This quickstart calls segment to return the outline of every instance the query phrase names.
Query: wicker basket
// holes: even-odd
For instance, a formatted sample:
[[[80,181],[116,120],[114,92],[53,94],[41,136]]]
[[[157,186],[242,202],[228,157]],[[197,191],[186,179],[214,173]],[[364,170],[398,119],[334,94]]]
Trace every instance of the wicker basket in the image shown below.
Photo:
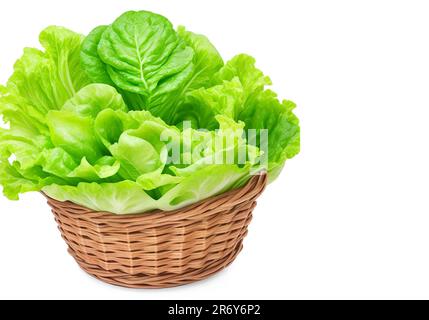
[[[97,212],[70,202],[60,202],[47,197],[62,235],[69,247],[68,251],[75,259],[82,269],[101,280],[114,285],[137,288],[160,288],[177,286],[204,279],[228,266],[236,257],[241,250],[243,239],[247,233],[247,229],[252,217],[252,212],[256,205],[256,200],[265,188],[267,178],[265,174],[254,176],[243,188],[231,191],[175,211],[168,212],[158,211],[137,215],[118,215],[102,212]]]

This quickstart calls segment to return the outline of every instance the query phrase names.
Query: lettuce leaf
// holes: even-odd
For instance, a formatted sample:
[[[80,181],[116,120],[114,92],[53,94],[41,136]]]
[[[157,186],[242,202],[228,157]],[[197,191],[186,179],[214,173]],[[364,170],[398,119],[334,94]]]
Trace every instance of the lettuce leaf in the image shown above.
[[[183,26],[179,26],[177,30],[178,36],[184,40],[188,46],[192,48],[194,52],[193,59],[193,72],[191,77],[186,85],[182,90],[182,94],[205,86],[210,82],[213,76],[224,64],[223,60],[216,48],[213,45],[206,36],[194,33],[188,30]]]
[[[85,156],[87,157],[89,161],[95,161],[102,156],[106,155],[104,147],[96,137],[94,130],[94,120],[89,117],[84,117],[72,112],[63,110],[59,111],[52,110],[47,115],[47,120],[50,131],[50,135],[53,145],[65,150],[76,159],[80,159]]]
[[[125,112],[129,111],[122,97],[113,86],[102,84],[90,84],[80,90],[70,99],[65,103],[61,109],[67,111],[71,111],[82,116],[88,116],[94,118],[104,109],[120,110]]]
[[[84,37],[65,28],[52,26],[42,31],[39,38],[42,45],[46,51],[42,51],[32,48],[26,48],[22,57],[16,62],[13,74],[8,82],[8,87],[11,93],[25,99],[27,103],[33,105],[41,112],[45,113],[53,109],[60,109],[66,101],[74,95],[78,90],[86,85],[90,82],[80,64],[80,53],[82,42]]]
[[[104,24],[93,29],[87,36],[83,42],[82,46],[81,55],[81,63],[86,73],[91,80],[95,83],[102,83],[112,85],[114,85],[113,81],[111,80],[107,70],[107,66],[101,59],[98,54],[98,46],[102,36],[108,27]]]
[[[174,210],[210,197],[244,185],[249,180],[249,167],[241,168],[234,165],[211,165],[197,171],[192,175],[188,176],[158,199],[152,198],[138,183],[128,180],[115,183],[80,183],[76,186],[60,185],[52,184],[43,188],[43,192],[51,197],[60,201],[70,201],[99,211],[110,212],[118,214],[132,214],[145,212],[157,209],[168,211]]]

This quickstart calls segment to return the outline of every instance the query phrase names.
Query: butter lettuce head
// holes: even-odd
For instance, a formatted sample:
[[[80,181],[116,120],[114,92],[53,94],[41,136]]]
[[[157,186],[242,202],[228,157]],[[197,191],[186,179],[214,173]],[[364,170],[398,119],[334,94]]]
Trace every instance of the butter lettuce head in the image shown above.
[[[294,114],[295,103],[287,100],[281,100],[268,87],[272,81],[256,67],[254,58],[241,53],[225,63],[218,51],[206,36],[192,32],[181,26],[176,29],[169,20],[160,15],[146,11],[128,11],[111,23],[95,27],[86,37],[62,27],[52,26],[42,31],[39,38],[42,49],[26,48],[14,67],[14,71],[6,85],[0,87],[0,114],[7,125],[0,129],[0,180],[4,195],[16,201],[23,192],[40,191],[60,201],[71,201],[92,209],[120,214],[142,213],[156,209],[173,210],[244,185],[255,172],[267,171],[271,182],[279,175],[287,160],[299,153],[300,143],[300,130],[298,118]],[[263,143],[261,130],[268,130],[267,146]],[[248,134],[248,129],[255,129],[256,135],[252,138]]]

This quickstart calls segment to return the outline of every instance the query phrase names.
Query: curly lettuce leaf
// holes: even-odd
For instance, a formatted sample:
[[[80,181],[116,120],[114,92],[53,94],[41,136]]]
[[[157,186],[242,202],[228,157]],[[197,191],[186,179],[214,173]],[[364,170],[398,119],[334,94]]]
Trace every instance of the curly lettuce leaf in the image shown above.
[[[223,115],[235,120],[245,122],[245,129],[256,129],[256,135],[252,143],[256,148],[261,148],[260,130],[268,130],[268,167],[269,177],[272,182],[278,175],[283,167],[286,160],[292,158],[300,151],[300,133],[299,122],[293,111],[295,104],[290,101],[279,102],[276,94],[270,90],[266,90],[265,86],[271,84],[271,80],[255,67],[255,61],[251,56],[241,54],[235,57],[224,65],[215,75],[213,79],[214,86],[207,88],[203,88],[190,92],[187,97],[187,102],[181,106],[176,114],[176,122],[187,120],[191,121],[194,127],[198,127],[213,129],[217,128],[216,115]]]
[[[61,27],[51,26],[42,31],[39,38],[40,42],[45,50],[43,51],[32,48],[26,48],[22,57],[16,62],[13,74],[8,82],[8,88],[13,95],[17,95],[23,98],[30,104],[43,113],[53,110],[58,109],[81,88],[90,82],[80,64],[80,54],[83,36]]]
[[[73,178],[77,178],[81,179],[85,181],[99,181],[105,179],[110,178],[116,175],[119,171],[121,166],[118,160],[113,157],[109,156],[105,156],[100,158],[93,165],[87,161],[86,157],[83,157],[79,165],[80,166],[75,167],[72,171],[67,174],[67,177]]]
[[[11,130],[0,128],[0,157],[5,160],[6,160],[13,154],[15,158],[22,168],[26,169],[34,166],[37,162],[38,156],[41,151],[46,147],[50,145],[46,138],[42,136],[24,136]]]
[[[296,106],[293,102],[285,100],[280,103],[276,94],[270,90],[266,90],[257,95],[252,96],[246,103],[246,106],[238,118],[246,123],[246,127],[256,129],[256,138],[255,142],[257,146],[260,139],[260,129],[268,129],[268,145],[269,177],[270,181],[276,179],[284,165],[285,161],[292,158],[300,152],[300,128],[298,118],[294,115],[293,110]]]
[[[247,95],[257,92],[262,91],[265,86],[273,84],[272,83],[269,77],[264,75],[262,71],[255,67],[256,62],[254,58],[248,55],[244,54],[239,54],[234,57],[229,61],[213,76],[212,83],[213,85],[217,85],[221,84],[225,81],[230,81],[237,77],[242,85],[244,90]]]
[[[37,166],[23,170],[19,163],[15,161],[11,164],[6,160],[0,158],[0,183],[3,187],[3,193],[9,200],[18,200],[20,194],[32,191],[40,191],[45,186],[54,184],[57,185],[67,185],[68,182],[58,177],[50,175]]]
[[[13,135],[26,137],[30,138],[34,138],[35,136],[46,135],[48,134],[48,128],[45,121],[44,112],[29,103],[23,97],[12,94],[8,88],[0,86],[0,113],[2,116],[4,122],[9,124],[11,132],[13,131]]]
[[[83,36],[61,27],[50,26],[41,32],[39,39],[44,49],[26,48],[21,58],[15,63],[14,71],[6,86],[0,88],[0,113],[9,125],[9,129],[2,129],[0,135],[0,162],[3,169],[0,178],[4,193],[8,198],[17,199],[19,193],[37,190],[50,183],[71,183],[71,181],[60,177],[66,173],[63,166],[70,166],[69,159],[63,154],[55,153],[54,146],[51,141],[50,132],[46,115],[51,110],[57,110],[82,87],[90,82],[80,65],[80,53]],[[10,160],[12,156],[16,159]]]
[[[50,149],[45,149],[41,151],[38,157],[36,165],[41,166],[44,172],[67,180],[69,174],[77,167],[78,163],[73,157],[62,148],[57,147]]]
[[[163,188],[170,186],[170,187],[178,184],[183,181],[183,178],[178,176],[172,175],[167,173],[165,174],[162,173],[162,168],[157,170],[143,174],[136,179],[136,182],[145,190],[154,190],[162,187]],[[163,190],[160,190],[160,193],[163,194]]]
[[[193,91],[188,94],[183,104],[180,105],[177,110],[174,117],[174,123],[179,124],[184,121],[190,121],[193,128],[204,128],[210,130],[218,128],[218,124],[215,117],[218,113],[232,118],[233,119],[237,119],[240,112],[244,106],[245,100],[244,89],[237,76],[230,81],[225,81],[223,84],[214,86],[209,88],[201,88]]]

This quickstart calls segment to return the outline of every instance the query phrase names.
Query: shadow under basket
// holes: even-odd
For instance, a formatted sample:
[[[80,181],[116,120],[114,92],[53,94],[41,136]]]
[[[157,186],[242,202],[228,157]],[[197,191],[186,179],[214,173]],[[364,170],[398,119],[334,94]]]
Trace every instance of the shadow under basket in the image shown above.
[[[245,186],[174,211],[165,212],[159,210],[141,214],[129,215],[117,215],[110,213],[95,211],[70,202],[61,202],[47,197],[62,235],[69,247],[68,251],[75,259],[82,269],[99,279],[108,283],[125,287],[138,288],[161,288],[178,286],[207,278],[232,263],[242,249],[242,242],[247,233],[248,226],[252,218],[252,212],[256,205],[256,200],[263,191],[267,182],[266,174],[253,176]]]

